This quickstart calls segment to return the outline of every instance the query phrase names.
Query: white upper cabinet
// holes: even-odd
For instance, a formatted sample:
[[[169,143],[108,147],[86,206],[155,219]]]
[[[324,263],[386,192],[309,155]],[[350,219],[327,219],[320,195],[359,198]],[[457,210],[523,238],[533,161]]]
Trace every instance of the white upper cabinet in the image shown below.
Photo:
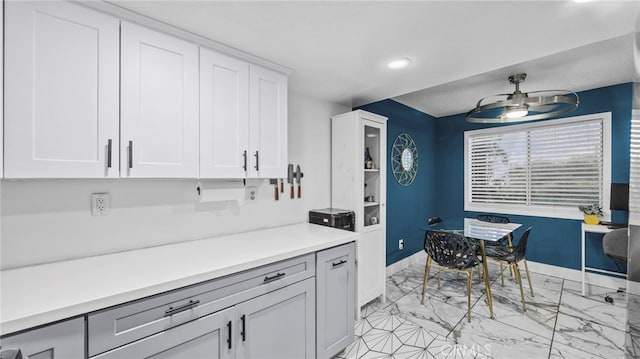
[[[4,167],[3,162],[3,139],[4,115],[3,111],[0,111],[0,178],[4,177],[3,176],[3,169]],[[2,69],[4,68],[3,58],[4,59],[3,53],[4,45],[4,41],[3,30],[4,26],[0,26],[0,84],[4,83],[3,80],[3,73]],[[3,86],[0,86],[0,109],[4,108],[3,107],[3,100],[4,99],[3,92]],[[0,19],[4,20],[4,6],[0,6]]]
[[[244,60],[202,48],[192,42],[128,22],[76,3],[63,1],[9,1],[4,3],[4,94],[4,126],[0,126],[0,177],[16,178],[282,178],[287,176],[287,77],[284,73],[267,69]]]
[[[250,141],[250,165],[248,169],[248,177],[273,178],[283,178],[287,176],[287,79],[286,75],[251,64],[250,69]]]
[[[201,48],[200,61],[200,178],[281,178],[287,176],[287,76],[238,59]]]
[[[194,44],[136,25],[123,22],[121,28],[121,177],[156,178],[194,178],[198,176],[198,47]]]
[[[53,2],[25,2],[5,1],[5,68],[4,169],[6,178],[89,178],[118,177],[118,159],[119,23],[117,19],[71,3]]]
[[[244,178],[248,167],[249,117],[249,64],[241,60],[214,52],[205,48],[200,48],[200,178]]]

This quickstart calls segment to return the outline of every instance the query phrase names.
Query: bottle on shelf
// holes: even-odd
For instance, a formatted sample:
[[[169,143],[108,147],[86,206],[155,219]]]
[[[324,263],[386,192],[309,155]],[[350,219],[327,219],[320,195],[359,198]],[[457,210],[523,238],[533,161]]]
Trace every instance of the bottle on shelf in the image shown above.
[[[369,147],[366,147],[365,151],[364,158],[365,169],[370,169],[374,168],[373,162],[373,158],[371,157]]]

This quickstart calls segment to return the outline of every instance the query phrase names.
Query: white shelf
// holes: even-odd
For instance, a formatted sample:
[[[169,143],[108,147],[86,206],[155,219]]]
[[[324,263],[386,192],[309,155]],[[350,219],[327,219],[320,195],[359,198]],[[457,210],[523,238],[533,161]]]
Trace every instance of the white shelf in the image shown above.
[[[377,202],[364,202],[364,207],[367,207],[376,206],[380,204]]]
[[[381,171],[377,168],[375,169],[364,169],[365,172],[377,172]]]

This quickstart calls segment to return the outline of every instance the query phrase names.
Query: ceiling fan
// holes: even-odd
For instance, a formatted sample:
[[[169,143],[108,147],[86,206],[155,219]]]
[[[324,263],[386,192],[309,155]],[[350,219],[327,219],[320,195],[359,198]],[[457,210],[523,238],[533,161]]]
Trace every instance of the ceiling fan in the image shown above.
[[[473,123],[507,123],[538,120],[552,118],[573,111],[578,107],[579,101],[578,95],[574,91],[560,90],[550,90],[536,91],[527,93],[521,92],[519,86],[526,78],[526,73],[518,73],[508,77],[510,83],[515,85],[515,91],[510,94],[501,94],[488,96],[481,99],[477,102],[476,107],[467,113],[466,120]]]

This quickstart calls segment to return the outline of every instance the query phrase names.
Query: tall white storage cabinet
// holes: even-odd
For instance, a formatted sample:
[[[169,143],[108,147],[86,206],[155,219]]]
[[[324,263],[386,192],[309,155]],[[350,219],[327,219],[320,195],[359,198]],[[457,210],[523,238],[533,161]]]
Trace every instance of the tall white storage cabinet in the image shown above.
[[[118,177],[119,111],[119,20],[76,4],[65,2],[30,2],[6,1],[5,6],[5,71],[4,172],[6,178],[93,178]]]
[[[385,294],[386,258],[385,256],[386,228],[386,129],[387,118],[361,110],[358,110],[332,117],[332,207],[344,209],[354,210],[356,215],[356,232],[361,233],[357,246],[356,262],[357,272],[357,302],[359,307],[378,297],[384,302]]]

